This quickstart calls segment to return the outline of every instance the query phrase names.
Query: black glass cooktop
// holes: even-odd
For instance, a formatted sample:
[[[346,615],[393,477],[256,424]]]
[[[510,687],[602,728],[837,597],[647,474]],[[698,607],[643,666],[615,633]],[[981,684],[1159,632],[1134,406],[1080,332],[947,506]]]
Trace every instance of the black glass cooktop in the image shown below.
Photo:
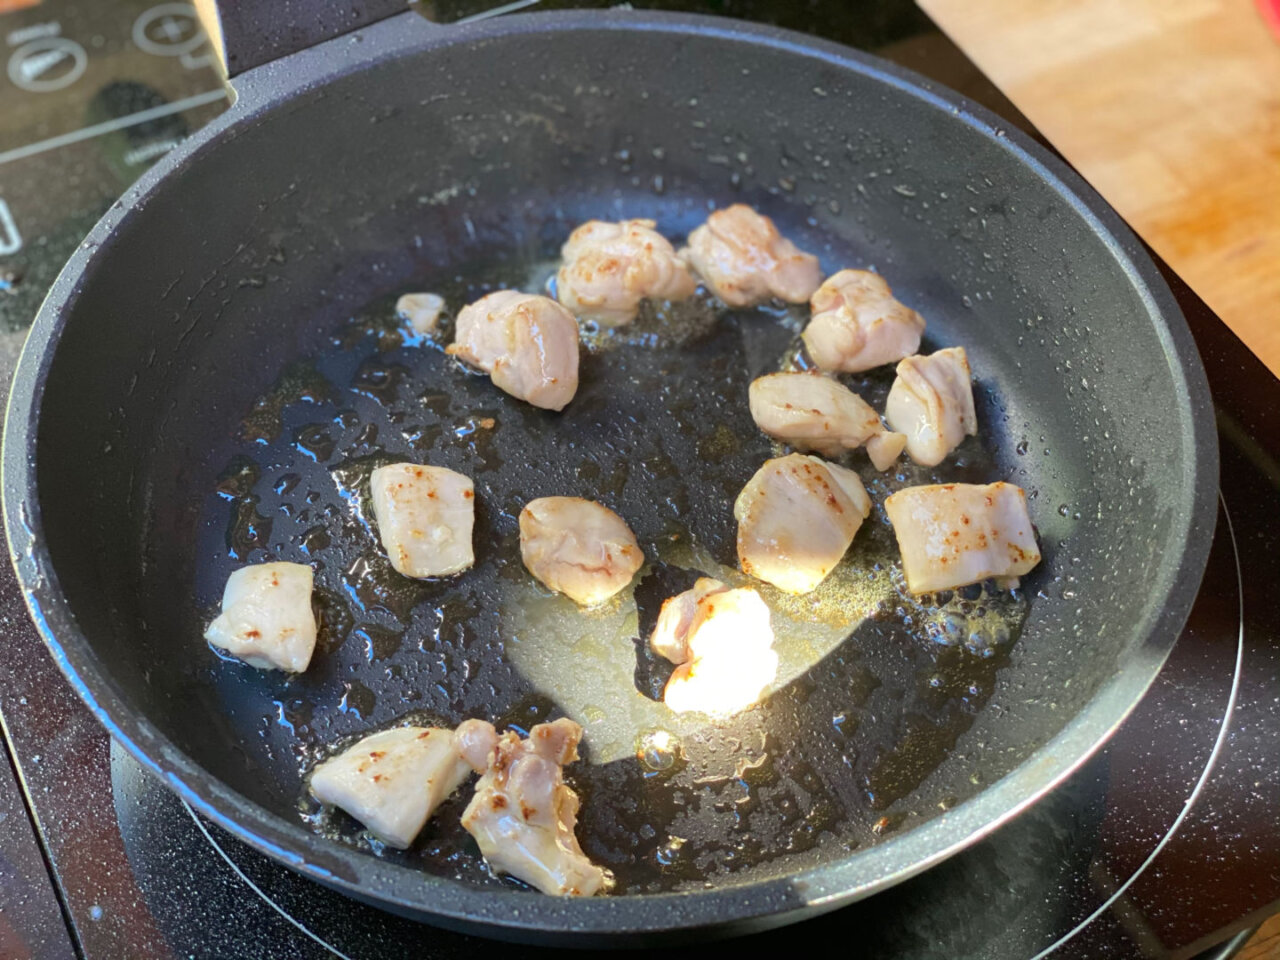
[[[1222,460],[1220,516],[1209,567],[1190,622],[1152,691],[1107,746],[1057,791],[980,844],[886,893],[824,917],[754,938],[761,948],[819,949],[843,936],[857,955],[889,958],[1184,957],[1225,953],[1280,903],[1280,592],[1280,384],[1181,282],[1169,275],[1205,359],[1217,404]],[[0,957],[460,957],[491,945],[380,913],[300,878],[203,821],[110,741],[65,683],[31,626],[8,566],[0,572],[0,712],[11,766],[0,771]],[[89,227],[143,170],[227,105],[189,3],[141,0],[0,0],[0,42],[7,69],[0,79],[0,381],[7,383],[27,328],[58,269]],[[1036,132],[909,0],[858,3],[847,0],[692,0],[634,4],[748,18],[806,31],[878,53],[945,83]],[[489,12],[483,1],[430,0],[423,11],[444,23]],[[515,3],[532,9],[609,4]]]

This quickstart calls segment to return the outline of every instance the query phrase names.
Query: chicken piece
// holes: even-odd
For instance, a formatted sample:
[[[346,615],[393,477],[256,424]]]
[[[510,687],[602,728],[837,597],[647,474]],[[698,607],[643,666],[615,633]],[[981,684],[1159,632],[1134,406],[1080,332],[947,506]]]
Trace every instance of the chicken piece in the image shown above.
[[[571,720],[561,719],[554,722],[534,725],[524,741],[513,731],[497,736],[490,725],[471,720],[458,729],[471,748],[466,754],[481,777],[461,822],[475,839],[492,870],[512,875],[546,893],[556,895],[589,896],[608,889],[613,881],[610,872],[591,863],[580,847],[574,832],[579,801],[575,792],[563,782],[563,764],[575,761],[582,728]],[[491,743],[481,763],[475,763],[475,748]]]
[[[990,485],[950,484],[908,487],[886,498],[885,507],[897,538],[909,591],[917,595],[977,583],[989,577],[1019,577],[1034,568],[1041,559],[1022,488],[999,481]]]
[[[631,530],[618,514],[600,504],[578,497],[546,497],[530,501],[519,516],[521,553],[524,564],[531,574],[548,587],[585,606],[602,603],[626,587],[645,559]]]
[[[316,766],[308,787],[319,802],[339,807],[364,824],[368,831],[391,847],[408,849],[436,808],[452,794],[472,770],[459,753],[452,730],[411,726],[390,729],[365,737],[346,750]]]
[[[943,461],[967,435],[977,434],[977,426],[969,367],[964,347],[955,347],[938,351],[930,355],[908,357],[897,364],[897,375],[886,402],[885,417],[891,426],[906,435],[906,449],[912,460],[922,465],[933,466]]]
[[[373,510],[382,544],[395,570],[405,576],[416,578],[449,576],[471,567],[474,562],[472,535],[474,520],[474,487],[470,478],[447,468],[405,463],[399,463],[376,468],[370,478]]]
[[[729,306],[740,307],[761,303],[772,297],[794,303],[803,303],[818,287],[822,278],[818,257],[802,251],[779,233],[771,219],[741,203],[710,214],[704,224],[693,231],[680,255],[691,264],[712,291]]]
[[[754,588],[730,588],[715,579],[699,578],[694,587],[665,601],[650,641],[651,649],[678,665],[664,689],[664,701],[673,712],[698,712],[721,716],[735,714],[754,704],[777,675],[778,657],[773,648],[774,639],[769,610]]]
[[[636,316],[642,299],[681,301],[690,297],[696,289],[696,283],[684,259],[677,255],[670,242],[655,231],[655,221],[640,219],[615,223],[592,220],[575,229],[562,248],[561,255],[565,262],[558,272],[556,290],[559,301],[579,318],[593,320],[603,326],[612,327],[631,323]]]
[[[438,326],[439,317],[443,311],[445,303],[442,297],[432,293],[413,293],[403,295],[397,300],[396,309],[398,316],[408,321],[416,333],[423,335],[434,333]]]
[[[790,445],[800,451],[812,450],[827,457],[865,444],[876,470],[886,470],[894,462],[906,443],[906,437],[886,430],[878,414],[863,399],[830,377],[806,373],[777,373],[761,377],[752,382],[749,389],[749,403],[753,419],[763,432]]]
[[[689,631],[697,611],[698,602],[708,594],[729,589],[719,580],[704,577],[698,579],[693,587],[664,601],[649,641],[650,646],[653,651],[678,666],[689,659],[688,642]]]
[[[314,572],[308,565],[286,562],[271,562],[241,568],[230,574],[224,589],[220,613],[203,634],[211,644],[254,667],[300,673],[307,669],[316,644],[317,626],[311,605]]]
[[[578,326],[572,314],[557,302],[546,297],[500,289],[461,309],[456,319],[455,342],[445,350],[488,373],[494,384],[507,393],[540,408],[560,411],[572,398],[578,386]]]
[[[478,719],[468,719],[459,724],[455,731],[455,741],[460,755],[469,766],[478,773],[483,773],[490,763],[490,755],[498,743],[498,736],[492,724]]]
[[[815,364],[823,370],[841,372],[859,372],[897,361],[917,352],[925,326],[923,317],[894,298],[887,282],[877,274],[866,271],[845,269],[827,279],[811,298],[812,317],[802,334],[803,342]]]
[[[871,508],[871,501],[856,473],[813,456],[794,454],[766,461],[740,493],[733,508],[738,523],[737,550],[742,571],[790,593],[806,593],[814,589],[840,561]]]

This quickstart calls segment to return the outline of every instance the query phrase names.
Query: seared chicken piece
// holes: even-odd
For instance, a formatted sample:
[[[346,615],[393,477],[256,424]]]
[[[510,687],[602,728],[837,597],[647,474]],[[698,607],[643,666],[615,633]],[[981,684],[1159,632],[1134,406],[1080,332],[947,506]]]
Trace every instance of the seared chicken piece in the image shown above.
[[[473,798],[462,816],[462,824],[475,838],[491,869],[514,876],[544,892],[556,895],[589,896],[608,889],[613,883],[610,872],[591,863],[581,849],[574,833],[579,802],[576,793],[563,782],[563,765],[578,759],[577,748],[583,728],[569,719],[532,726],[526,741],[510,730],[500,736],[482,721],[468,721],[459,727],[458,735],[464,742],[463,754],[481,776]],[[477,756],[480,746],[490,745],[483,759]]]
[[[898,364],[897,375],[886,402],[885,417],[891,426],[906,435],[906,450],[914,462],[927,466],[937,465],[968,435],[976,434],[977,426],[969,367],[965,351],[961,346],[938,351],[930,355],[908,357]]]
[[[285,562],[271,562],[238,569],[230,575],[224,589],[220,613],[203,634],[210,643],[253,667],[302,673],[309,664],[317,639],[317,627],[311,604],[314,571],[307,565]]]
[[[827,279],[811,298],[812,318],[801,335],[810,356],[819,368],[830,371],[859,372],[897,361],[916,352],[926,324],[921,315],[897,301],[883,278],[873,272],[845,269]]]
[[[730,306],[739,307],[761,303],[773,297],[794,303],[803,303],[817,289],[821,281],[821,269],[817,257],[802,251],[779,233],[771,219],[741,203],[710,214],[705,223],[690,234],[687,247],[680,252],[718,297]]]
[[[799,451],[811,450],[831,457],[846,449],[852,449],[865,444],[876,470],[886,470],[895,461],[906,443],[905,436],[886,430],[878,414],[859,396],[831,378],[807,373],[777,373],[761,377],[752,382],[749,389],[750,410],[757,426],[768,435],[784,441]]]
[[[1029,572],[1041,559],[1022,488],[999,481],[990,485],[950,484],[907,487],[888,497],[884,504],[899,545],[908,588],[917,595],[977,583],[989,577],[1014,578]]]
[[[628,324],[635,320],[642,299],[685,300],[695,292],[696,284],[684,259],[677,255],[671,243],[654,230],[655,221],[640,219],[615,223],[592,220],[575,229],[562,248],[563,265],[558,272],[556,290],[559,301],[577,316],[610,327]]]
[[[370,479],[373,509],[382,544],[395,570],[408,577],[419,578],[449,576],[471,567],[474,562],[472,535],[474,520],[474,487],[471,479],[450,469],[409,463],[401,463],[375,468]]]
[[[664,702],[675,712],[695,711],[720,716],[738,713],[755,703],[777,673],[778,662],[768,608],[755,590],[748,588],[730,589],[720,581],[701,577],[692,588],[665,601],[649,643],[653,650],[678,665],[665,687]]]
[[[444,308],[444,299],[434,293],[412,293],[401,296],[396,302],[396,312],[403,319],[408,320],[416,333],[425,335],[436,332],[440,315]]]
[[[387,845],[402,849],[408,848],[436,808],[453,793],[472,770],[459,754],[452,730],[409,726],[382,731],[364,738],[340,754],[316,766],[308,788],[320,802],[342,808]]]
[[[537,407],[559,411],[571,400],[578,386],[578,325],[572,314],[557,302],[546,297],[501,289],[461,309],[456,319],[455,342],[445,350],[488,373],[494,384],[504,391]]]
[[[704,577],[698,579],[693,587],[664,601],[648,644],[654,652],[678,666],[689,659],[688,637],[697,609],[698,602],[708,594],[729,589],[719,580]]]
[[[740,493],[733,508],[738,523],[737,550],[742,571],[770,583],[789,593],[806,593],[814,589],[841,560],[872,504],[856,473],[812,456],[792,454],[765,462]]]
[[[546,497],[530,501],[519,516],[521,553],[524,564],[533,576],[550,588],[585,606],[602,603],[624,588],[645,560],[633,533],[622,518],[601,504],[577,497]]]

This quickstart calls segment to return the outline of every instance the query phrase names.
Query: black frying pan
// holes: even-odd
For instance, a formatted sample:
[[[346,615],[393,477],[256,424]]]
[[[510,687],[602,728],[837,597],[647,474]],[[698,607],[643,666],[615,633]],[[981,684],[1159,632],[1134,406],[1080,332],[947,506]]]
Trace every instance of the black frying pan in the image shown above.
[[[96,227],[49,294],[19,366],[5,431],[4,498],[10,542],[33,615],[64,671],[112,733],[201,813],[299,872],[391,910],[493,935],[581,943],[755,929],[837,906],[923,870],[1008,819],[1063,778],[1120,723],[1160,668],[1196,592],[1211,537],[1217,461],[1205,374],[1172,298],[1126,228],[1075,175],[980,109],[878,60],[792,34],[709,19],[616,12],[521,16],[445,30],[405,14],[239,76],[235,106],[146,175]],[[966,345],[976,377],[981,430],[936,477],[1015,481],[1028,490],[1045,557],[1017,597],[952,596],[944,614],[914,605],[897,590],[890,533],[877,508],[838,574],[805,602],[774,594],[784,673],[768,704],[720,727],[670,719],[654,699],[663,678],[639,641],[659,601],[699,570],[726,571],[733,563],[732,497],[771,449],[745,412],[749,379],[778,365],[804,316],[778,309],[641,321],[630,342],[587,353],[579,397],[559,416],[520,405],[387,326],[396,293],[434,289],[456,306],[494,284],[536,285],[570,228],[588,217],[652,216],[674,237],[737,199],[760,207],[828,270],[873,264],[930,323],[925,346]],[[347,819],[324,819],[302,800],[302,771],[331,744],[410,715],[451,723],[476,714],[519,727],[567,711],[587,726],[587,758],[570,771],[584,801],[583,845],[620,876],[620,894],[586,901],[548,898],[485,875],[455,820],[465,795],[439,812],[413,852],[372,854]],[[360,512],[362,479],[384,457],[431,459],[475,476],[478,567],[455,581],[417,585],[386,572]],[[548,493],[596,495],[628,518],[652,562],[631,601],[590,617],[534,588],[517,562],[515,515],[523,501]],[[310,671],[294,680],[218,660],[199,637],[231,568],[269,556],[316,563],[323,639]],[[683,741],[684,757],[637,756],[655,726]],[[907,468],[872,482],[873,498],[936,474]],[[883,372],[852,382],[877,404],[888,384]]]

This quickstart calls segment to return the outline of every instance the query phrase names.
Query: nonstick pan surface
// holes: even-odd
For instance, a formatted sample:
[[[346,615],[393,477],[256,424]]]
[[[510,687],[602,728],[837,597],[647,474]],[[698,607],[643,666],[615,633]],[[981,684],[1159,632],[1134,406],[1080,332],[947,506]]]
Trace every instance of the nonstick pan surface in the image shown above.
[[[739,932],[834,906],[917,872],[1008,818],[1076,766],[1130,710],[1162,663],[1196,591],[1209,541],[1217,463],[1207,387],[1184,321],[1131,236],[1075,176],[976,109],[870,58],[781,32],[698,18],[613,13],[522,16],[444,32],[403,16],[244,75],[237,105],[140,183],[96,228],[49,295],[19,369],[5,437],[5,503],[12,548],[35,617],[60,663],[112,732],[204,814],[303,873],[391,909],[486,933],[586,943],[634,933]],[[778,689],[764,706],[722,726],[671,717],[655,699],[664,678],[639,641],[662,599],[700,571],[733,576],[732,496],[773,449],[749,421],[745,387],[789,351],[804,314],[784,309],[646,316],[627,335],[591,341],[578,397],[560,416],[529,409],[392,328],[394,296],[415,288],[445,293],[453,308],[493,285],[539,286],[568,230],[588,217],[652,216],[673,237],[737,199],[760,207],[825,267],[875,266],[929,322],[926,348],[964,344],[974,369],[981,430],[947,467],[867,476],[875,500],[912,481],[1010,479],[1028,490],[1046,559],[1015,596],[965,591],[928,610],[900,592],[890,531],[877,507],[838,574],[807,599],[769,591],[784,661]],[[583,797],[583,846],[620,876],[619,895],[582,902],[541,897],[485,874],[456,821],[464,796],[442,809],[411,852],[371,851],[348,820],[322,818],[303,801],[302,770],[342,739],[409,717],[452,723],[474,714],[519,727],[566,712],[587,727],[587,758],[570,771]],[[477,479],[477,568],[456,580],[416,585],[385,570],[365,515],[361,483],[386,458],[416,458],[460,469]],[[550,493],[596,496],[627,517],[651,561],[631,598],[586,616],[533,584],[519,565],[515,516],[526,500]],[[199,637],[231,568],[268,557],[316,563],[323,636],[311,670],[293,679],[218,660]],[[879,373],[850,382],[878,405],[889,381]]]

